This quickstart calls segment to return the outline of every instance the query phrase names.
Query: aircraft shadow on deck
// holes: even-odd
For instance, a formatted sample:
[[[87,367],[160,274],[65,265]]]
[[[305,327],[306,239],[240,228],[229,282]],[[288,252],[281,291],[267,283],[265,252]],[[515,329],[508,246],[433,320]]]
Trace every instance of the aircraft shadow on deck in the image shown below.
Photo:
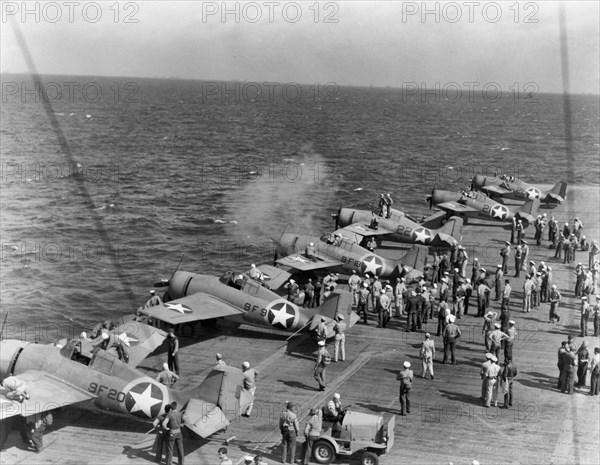
[[[543,389],[543,390],[559,392],[557,386],[558,376],[553,376],[542,373],[536,372],[523,372],[522,375],[527,375],[533,379],[515,378],[514,382],[518,383],[524,386],[536,389]]]

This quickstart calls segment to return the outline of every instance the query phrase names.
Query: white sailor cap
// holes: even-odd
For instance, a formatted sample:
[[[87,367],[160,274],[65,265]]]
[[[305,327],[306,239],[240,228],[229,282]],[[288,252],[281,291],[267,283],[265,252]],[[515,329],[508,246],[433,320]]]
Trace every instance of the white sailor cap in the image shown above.
[[[338,317],[340,320],[344,320],[345,319],[343,315],[338,315]]]
[[[485,356],[486,358],[491,360],[493,356],[492,354],[488,352],[488,353],[485,354]]]
[[[405,368],[409,368],[411,367],[411,363],[407,361],[405,361],[404,364],[403,364]]]
[[[509,320],[509,325],[515,325],[516,324],[514,320]]]
[[[498,323],[495,323],[494,326],[494,327],[498,329],[502,326]]]
[[[155,290],[153,289],[152,289],[148,292],[151,294],[155,294]]]
[[[323,346],[325,345],[325,341],[321,340],[319,342],[318,340],[318,344],[319,346]]]

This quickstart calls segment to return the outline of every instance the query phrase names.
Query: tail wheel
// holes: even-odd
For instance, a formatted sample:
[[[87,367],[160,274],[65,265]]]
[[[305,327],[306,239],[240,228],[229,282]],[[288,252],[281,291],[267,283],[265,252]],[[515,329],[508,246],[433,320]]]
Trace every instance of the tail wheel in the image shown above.
[[[378,465],[379,463],[379,457],[373,452],[369,451],[365,451],[362,455],[360,461],[361,465]]]
[[[334,460],[336,455],[334,447],[328,442],[324,440],[318,440],[313,447],[313,457],[315,461],[320,464],[330,464]]]

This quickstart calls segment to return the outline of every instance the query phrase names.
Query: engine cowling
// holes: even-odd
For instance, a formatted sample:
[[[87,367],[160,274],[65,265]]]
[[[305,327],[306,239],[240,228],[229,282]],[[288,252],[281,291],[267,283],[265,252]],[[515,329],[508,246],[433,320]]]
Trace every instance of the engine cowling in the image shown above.
[[[11,375],[14,369],[18,356],[23,348],[30,344],[29,342],[19,340],[9,339],[0,342],[0,379],[3,379]]]

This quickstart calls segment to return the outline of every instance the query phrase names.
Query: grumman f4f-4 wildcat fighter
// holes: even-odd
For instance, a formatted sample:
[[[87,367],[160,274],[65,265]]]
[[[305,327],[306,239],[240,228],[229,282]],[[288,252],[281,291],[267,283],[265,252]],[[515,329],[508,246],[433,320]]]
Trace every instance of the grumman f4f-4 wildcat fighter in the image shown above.
[[[476,218],[493,221],[498,221],[506,223],[511,223],[514,218],[523,222],[524,226],[531,224],[536,220],[534,216],[540,204],[540,199],[529,199],[520,209],[513,211],[506,206],[491,199],[483,193],[475,191],[464,191],[461,193],[435,189],[435,187],[427,198],[431,208],[434,205],[438,208],[446,211],[448,216],[460,216],[464,218]]]
[[[289,282],[291,274],[284,270],[267,265],[260,265],[245,273],[227,272],[220,277],[176,271],[168,281],[163,281],[162,285],[168,285],[163,304],[142,309],[139,311],[147,317],[160,320],[172,325],[178,325],[224,317],[238,323],[290,332],[314,329],[319,323],[321,318],[325,318],[328,336],[332,337],[336,314],[344,315],[350,327],[360,318],[351,310],[352,298],[351,294],[345,291],[337,291],[317,308],[302,308],[284,298],[276,292],[285,282]]]
[[[475,175],[472,181],[472,188],[486,193],[491,197],[497,197],[518,200],[540,199],[541,202],[559,204],[563,202],[566,197],[567,183],[560,181],[551,189],[545,192],[538,188],[530,185],[519,179],[514,177],[505,175],[489,177],[481,175]]]
[[[388,219],[368,210],[361,210],[346,208],[340,208],[337,214],[331,215],[336,218],[336,228],[342,228],[335,231],[343,236],[354,236],[358,244],[365,237],[375,237],[401,243],[422,245],[430,247],[452,247],[460,242],[463,222],[461,218],[451,218],[443,228],[437,229],[433,227],[440,220],[434,215],[419,224],[401,211],[392,208]]]
[[[188,421],[185,426],[201,437],[207,437],[229,425],[229,420],[238,416],[253,398],[249,391],[243,390],[243,378],[241,370],[227,366],[214,368],[199,386],[185,391],[169,388],[138,370],[135,366],[164,341],[165,333],[140,322],[129,322],[117,328],[112,334],[128,346],[129,363],[122,361],[114,350],[104,350],[82,339],[71,340],[63,347],[33,343],[12,339],[3,340],[0,344],[0,375],[3,379],[12,375],[27,386],[27,397],[12,400],[10,396],[0,396],[0,417],[2,421],[16,415],[29,416],[58,408],[90,402],[102,410],[133,416],[141,420],[151,421],[164,412],[164,407],[174,401],[183,407]]]
[[[406,281],[410,282],[420,279],[423,275],[422,271],[427,249],[419,246],[414,246],[399,260],[386,259],[363,247],[356,243],[354,239],[342,236],[339,229],[336,233],[329,233],[319,237],[308,236],[285,233],[276,241],[278,255],[283,257],[276,260],[278,264],[301,271],[327,270],[348,273],[354,271],[360,275],[368,274],[384,279],[399,277],[406,277]]]

